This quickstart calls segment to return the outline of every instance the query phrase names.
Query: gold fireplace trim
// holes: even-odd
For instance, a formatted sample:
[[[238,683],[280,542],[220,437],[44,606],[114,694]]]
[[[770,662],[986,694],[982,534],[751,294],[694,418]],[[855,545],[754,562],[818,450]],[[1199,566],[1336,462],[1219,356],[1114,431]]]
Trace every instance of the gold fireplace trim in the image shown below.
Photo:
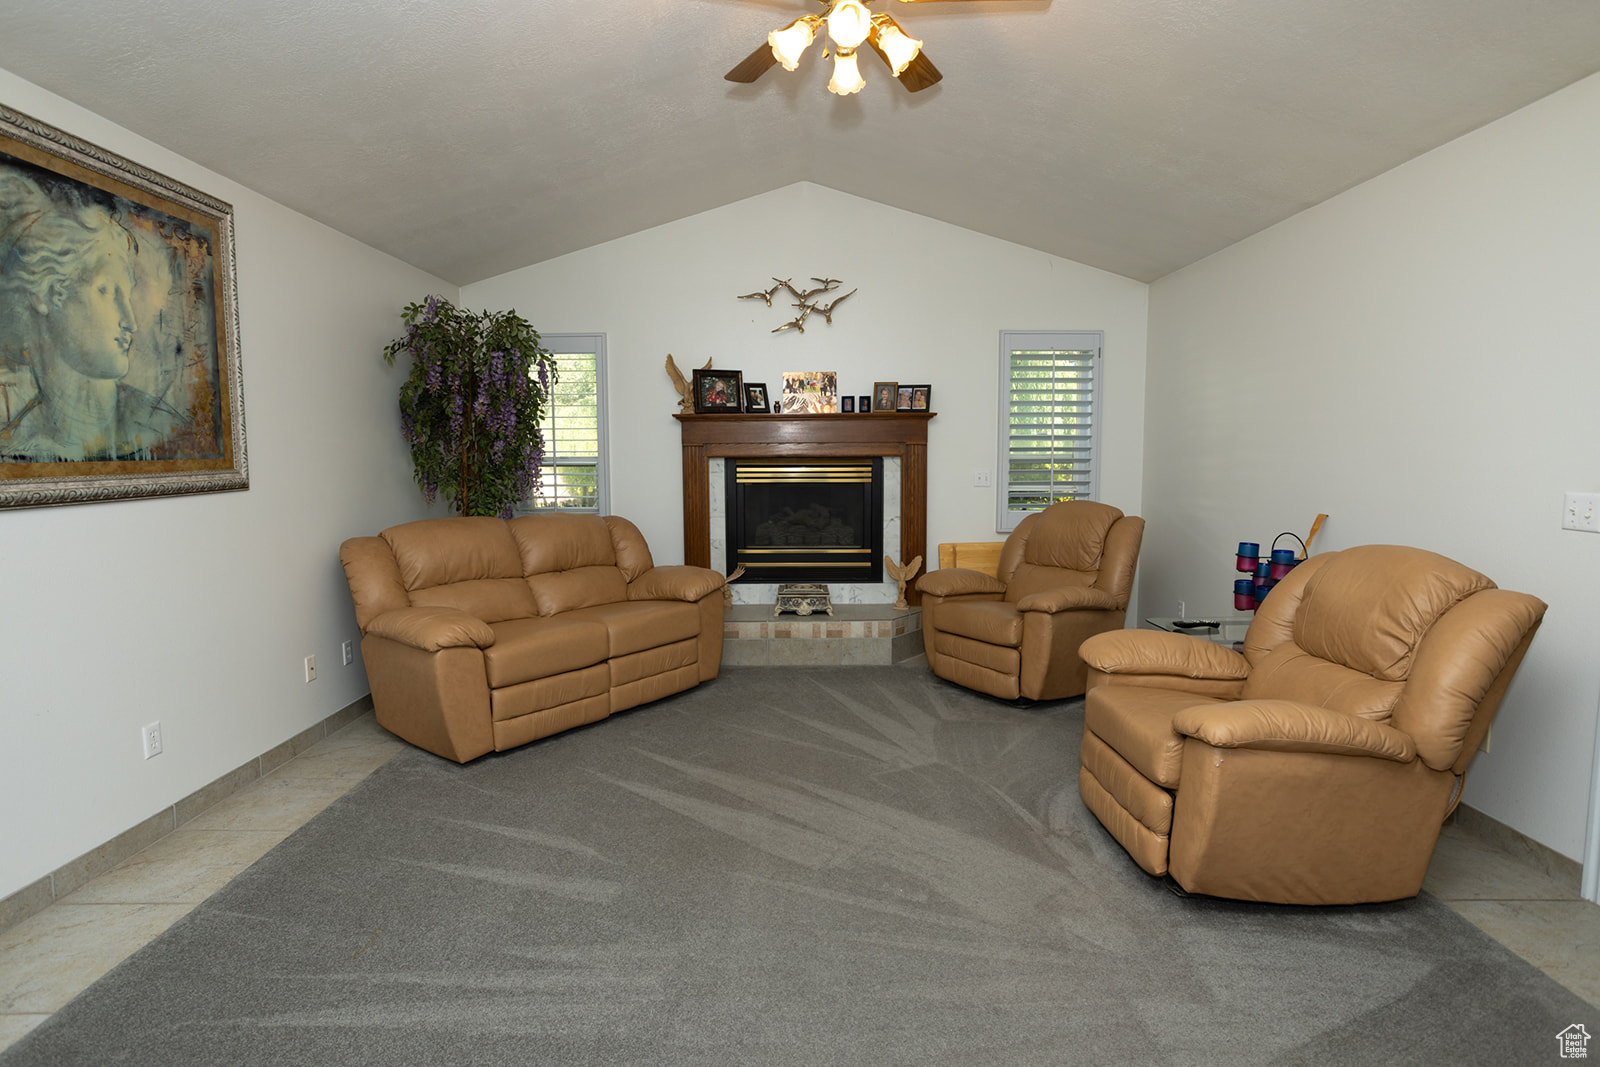
[[[737,554],[741,556],[761,554],[779,554],[792,555],[797,553],[858,554],[871,554],[872,550],[868,548],[835,548],[804,546],[788,546],[773,548],[742,548],[736,549]]]
[[[783,568],[805,568],[809,569],[832,568],[859,570],[865,569],[870,571],[871,563],[860,561],[843,561],[839,562],[815,561],[791,562],[770,562],[760,561],[753,564],[764,570]]]

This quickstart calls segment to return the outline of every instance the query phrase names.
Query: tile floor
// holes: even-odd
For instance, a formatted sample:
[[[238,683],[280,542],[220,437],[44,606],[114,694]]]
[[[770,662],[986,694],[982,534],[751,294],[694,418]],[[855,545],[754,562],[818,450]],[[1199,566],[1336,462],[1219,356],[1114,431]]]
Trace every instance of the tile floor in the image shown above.
[[[153,938],[403,748],[405,744],[377,726],[370,713],[210,809],[119,866],[88,883],[45,910],[0,933],[0,1050],[13,1043],[135,950]],[[1600,1002],[1600,910],[1526,862],[1453,825],[1445,827],[1425,887],[1480,928],[1599,1008]]]

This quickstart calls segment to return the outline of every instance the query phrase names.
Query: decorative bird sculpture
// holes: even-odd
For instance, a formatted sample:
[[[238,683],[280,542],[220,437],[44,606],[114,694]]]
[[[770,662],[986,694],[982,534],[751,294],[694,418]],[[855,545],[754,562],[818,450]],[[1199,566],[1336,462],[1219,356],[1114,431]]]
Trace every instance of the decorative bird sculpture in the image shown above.
[[[725,607],[731,607],[733,603],[733,596],[731,588],[731,583],[737,580],[745,574],[746,566],[740,563],[733,571],[726,576],[722,589]]]
[[[831,326],[831,315],[833,311],[837,306],[852,295],[859,290],[853,289],[851,291],[825,305],[820,305],[815,307],[816,312],[822,316],[827,324]]]
[[[903,610],[907,609],[906,588],[907,581],[915,576],[922,564],[922,556],[917,556],[908,564],[904,566],[899,565],[887,554],[884,558],[885,567],[891,578],[896,581],[898,597],[895,603],[896,609]]]
[[[783,284],[780,282],[769,289],[739,296],[738,299],[763,299],[767,307],[771,307],[771,301],[773,296]]]
[[[681,413],[690,414],[694,413],[693,390],[691,382],[687,379],[675,364],[673,357],[670,353],[666,357],[665,368],[680,396],[679,404]],[[709,370],[712,366],[712,358],[700,369]]]

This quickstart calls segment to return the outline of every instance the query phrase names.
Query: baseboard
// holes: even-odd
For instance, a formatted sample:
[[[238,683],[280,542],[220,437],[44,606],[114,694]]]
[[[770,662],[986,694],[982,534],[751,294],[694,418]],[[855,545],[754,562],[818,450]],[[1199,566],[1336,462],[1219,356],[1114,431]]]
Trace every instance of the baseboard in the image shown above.
[[[1447,822],[1491,845],[1518,858],[1552,878],[1577,896],[1581,896],[1582,864],[1532,839],[1469,805],[1461,803]]]
[[[4,930],[41,911],[94,878],[155,843],[218,802],[274,770],[308,748],[373,709],[370,693],[346,706],[288,740],[259,755],[56,870],[0,900],[0,930]]]

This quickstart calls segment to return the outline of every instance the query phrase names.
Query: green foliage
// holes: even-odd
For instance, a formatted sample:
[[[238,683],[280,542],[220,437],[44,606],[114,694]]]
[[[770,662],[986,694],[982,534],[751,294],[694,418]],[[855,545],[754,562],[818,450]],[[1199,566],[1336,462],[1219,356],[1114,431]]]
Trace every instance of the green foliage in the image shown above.
[[[384,348],[384,359],[391,365],[402,352],[412,357],[411,371],[400,392],[402,430],[411,447],[416,480],[430,503],[441,492],[459,514],[511,517],[516,506],[538,487],[543,453],[540,421],[557,375],[553,358],[540,347],[540,335],[515,312],[468,312],[439,297],[430,295],[423,303],[408,304],[402,313],[407,332]]]

